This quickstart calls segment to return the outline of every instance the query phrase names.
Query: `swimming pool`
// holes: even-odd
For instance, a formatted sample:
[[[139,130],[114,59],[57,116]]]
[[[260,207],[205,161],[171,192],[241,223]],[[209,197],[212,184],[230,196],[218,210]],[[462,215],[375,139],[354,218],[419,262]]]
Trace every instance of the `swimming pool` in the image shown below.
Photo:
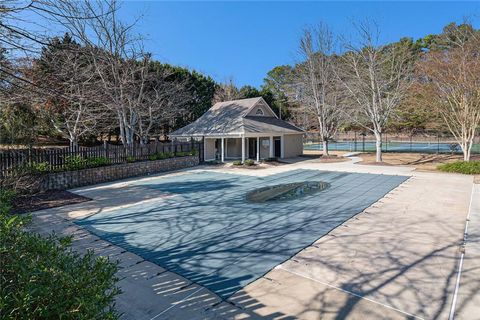
[[[144,203],[133,204],[127,207],[104,211],[76,222],[104,239],[135,253],[148,260],[206,287],[223,298],[227,298],[235,292],[289,258],[327,233],[334,228],[377,201],[409,177],[397,176],[310,170],[302,169],[261,177],[205,171],[132,182],[129,186],[137,192],[143,189],[155,192],[159,196]],[[329,186],[318,192],[307,192],[301,196],[279,201],[247,202],[247,195],[250,191],[286,184],[302,184],[306,181],[321,181]]]

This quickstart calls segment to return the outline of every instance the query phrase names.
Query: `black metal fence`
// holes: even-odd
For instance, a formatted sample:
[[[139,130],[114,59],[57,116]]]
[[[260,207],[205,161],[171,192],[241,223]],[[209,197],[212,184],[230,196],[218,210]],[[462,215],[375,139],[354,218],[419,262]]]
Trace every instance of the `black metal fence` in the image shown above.
[[[113,145],[105,143],[103,145],[92,147],[67,147],[45,148],[35,148],[13,149],[0,150],[0,176],[6,176],[19,168],[35,168],[41,171],[56,171],[69,170],[71,166],[80,163],[86,166],[92,166],[116,164],[130,162],[162,159],[180,156],[193,155],[197,155],[202,163],[203,159],[203,142],[197,141],[192,141],[184,142],[177,141],[173,142],[154,142],[144,145],[137,144],[127,147],[120,145]]]
[[[455,153],[459,154],[462,152],[460,146],[453,137],[439,134],[432,134],[405,136],[394,135],[386,133],[382,137],[382,151],[389,152],[403,152],[426,153]],[[371,152],[375,151],[376,145],[375,138],[371,135],[365,135],[360,133],[338,134],[333,140],[329,142],[329,150],[335,151],[366,152]],[[310,133],[306,135],[304,146],[304,150],[322,150],[323,147],[317,133]],[[477,136],[472,147],[472,154],[480,154],[480,136]]]

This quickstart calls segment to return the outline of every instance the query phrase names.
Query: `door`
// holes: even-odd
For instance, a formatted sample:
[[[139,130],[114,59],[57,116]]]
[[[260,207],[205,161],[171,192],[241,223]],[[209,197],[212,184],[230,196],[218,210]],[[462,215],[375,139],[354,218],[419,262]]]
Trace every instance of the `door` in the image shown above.
[[[256,138],[251,138],[249,139],[248,140],[248,158],[252,159],[256,159],[257,140]]]
[[[280,158],[281,156],[281,140],[279,139],[275,139],[274,142],[274,155],[276,158]]]
[[[220,139],[215,139],[215,148],[214,152],[215,156],[215,159],[218,160],[220,159],[220,143],[221,143]]]

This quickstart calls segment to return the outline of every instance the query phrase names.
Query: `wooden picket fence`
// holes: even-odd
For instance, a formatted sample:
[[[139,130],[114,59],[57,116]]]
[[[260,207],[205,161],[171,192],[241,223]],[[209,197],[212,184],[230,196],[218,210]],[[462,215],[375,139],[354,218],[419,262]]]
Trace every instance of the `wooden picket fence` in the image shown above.
[[[203,143],[198,141],[184,142],[175,141],[177,142],[153,142],[145,145],[135,144],[127,148],[122,145],[113,145],[105,143],[103,145],[92,147],[73,147],[39,148],[17,149],[0,150],[0,176],[8,176],[17,169],[30,166],[37,164],[42,164],[47,167],[47,171],[60,171],[66,169],[66,161],[72,157],[79,157],[83,159],[96,158],[103,157],[109,159],[109,164],[117,164],[134,161],[141,161],[148,160],[152,155],[170,153],[175,156],[196,150],[196,154],[201,158],[203,154]]]

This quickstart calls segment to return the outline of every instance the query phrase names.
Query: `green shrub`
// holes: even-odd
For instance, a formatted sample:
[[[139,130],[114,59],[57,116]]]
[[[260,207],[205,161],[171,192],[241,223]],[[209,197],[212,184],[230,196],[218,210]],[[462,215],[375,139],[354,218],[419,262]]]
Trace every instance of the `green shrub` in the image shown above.
[[[86,159],[87,161],[87,166],[90,167],[97,167],[106,166],[111,164],[111,160],[109,158],[101,156],[102,157],[91,157]]]
[[[57,168],[51,169],[49,163],[47,162],[32,163],[20,169],[21,170],[25,170],[31,174],[41,174],[51,172],[80,170],[81,169],[99,167],[104,166],[111,165],[111,160],[108,158],[103,156],[99,157],[94,157],[84,158],[80,156],[76,155],[77,156],[69,156],[65,157],[65,168]]]
[[[97,157],[92,157],[84,158],[78,155],[73,156],[67,156],[65,159],[65,170],[79,170],[87,168],[99,167],[109,165],[111,164],[111,160],[108,158],[103,156]]]
[[[472,161],[468,162],[460,161],[455,161],[457,162],[453,162],[440,165],[437,167],[440,171],[449,172],[468,174],[480,174],[480,161]]]
[[[239,166],[243,164],[242,163],[240,160],[235,160],[235,162],[234,160],[232,164],[235,166]]]
[[[13,190],[5,189],[0,189],[0,215],[7,214],[10,208],[11,202],[14,196],[15,196],[15,192]],[[0,267],[1,269],[1,264]]]
[[[68,170],[76,170],[83,169],[87,167],[87,160],[82,157],[78,155],[74,155],[76,156],[69,156],[65,157],[65,169]]]
[[[48,162],[44,162],[36,163],[35,162],[30,164],[28,169],[29,169],[31,173],[36,174],[41,174],[50,171],[49,164]]]
[[[0,190],[0,308],[3,319],[119,319],[118,315],[114,308],[114,297],[121,292],[116,286],[118,279],[115,275],[118,269],[117,265],[110,262],[105,258],[95,257],[91,251],[82,256],[69,250],[71,238],[61,238],[54,235],[44,238],[32,233],[25,231],[25,227],[30,221],[29,217],[16,216],[9,214],[9,204],[12,194],[8,191]]]
[[[254,160],[248,159],[244,161],[244,164],[247,166],[253,166],[255,164]]]
[[[132,163],[136,161],[135,157],[129,156],[128,155],[126,159],[127,163]]]
[[[151,155],[147,158],[151,161],[154,161],[159,159],[158,155],[156,154],[152,155]]]
[[[266,162],[270,162],[277,161],[277,158],[273,157],[268,157],[270,158],[266,158],[262,161]]]

